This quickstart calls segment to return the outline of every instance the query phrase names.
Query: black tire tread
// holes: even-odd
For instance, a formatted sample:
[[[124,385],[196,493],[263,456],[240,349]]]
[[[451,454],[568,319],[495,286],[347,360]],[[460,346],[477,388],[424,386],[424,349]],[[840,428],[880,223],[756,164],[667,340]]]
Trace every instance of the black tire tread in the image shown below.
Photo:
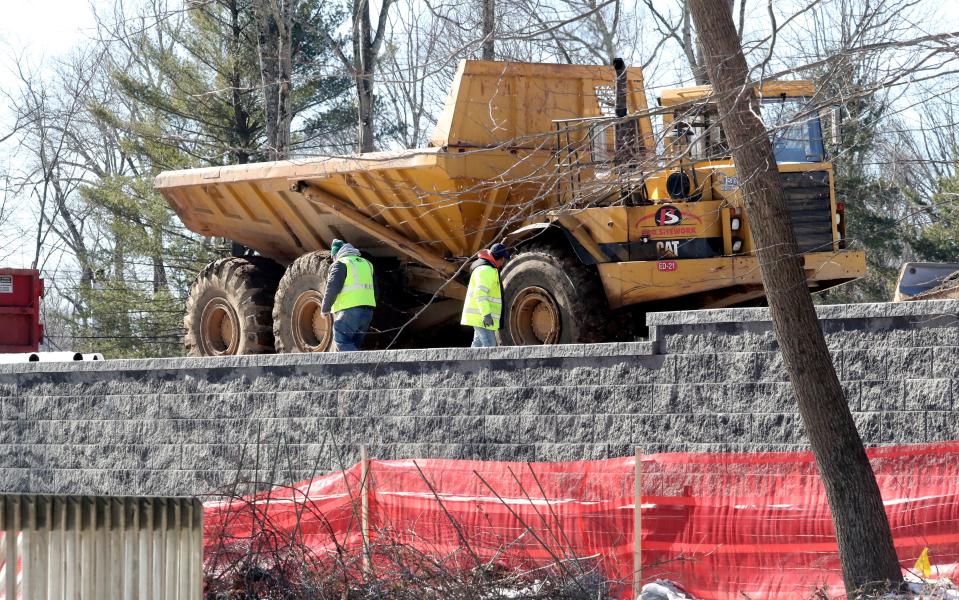
[[[293,287],[297,279],[304,275],[311,274],[321,274],[324,281],[332,262],[328,251],[314,251],[301,256],[290,265],[280,280],[276,290],[272,311],[272,329],[276,353],[298,352],[295,347],[287,347],[287,343],[283,338],[282,331],[283,325],[289,318],[283,307],[286,296]]]
[[[585,265],[569,251],[554,244],[532,244],[523,248],[512,258],[510,262],[518,261],[524,257],[531,258],[552,264],[569,278],[573,288],[577,293],[569,299],[573,313],[578,315],[580,323],[580,335],[571,343],[589,343],[609,341],[610,317],[605,291],[596,272]],[[507,262],[503,275],[505,280],[509,267]]]
[[[187,299],[184,320],[185,333],[184,344],[188,356],[202,356],[201,346],[192,325],[199,320],[194,314],[202,309],[198,302],[209,290],[215,290],[229,298],[237,311],[241,324],[241,337],[237,354],[264,354],[274,352],[272,318],[273,299],[283,268],[272,260],[262,257],[226,257],[208,264],[200,271]]]

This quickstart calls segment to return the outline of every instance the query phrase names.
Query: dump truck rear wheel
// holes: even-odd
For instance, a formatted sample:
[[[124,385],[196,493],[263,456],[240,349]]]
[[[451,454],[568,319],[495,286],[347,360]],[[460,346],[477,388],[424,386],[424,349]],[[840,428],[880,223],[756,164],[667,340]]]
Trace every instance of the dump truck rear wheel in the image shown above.
[[[327,277],[331,262],[327,252],[312,252],[297,259],[287,270],[278,286],[273,311],[273,328],[276,350],[281,353],[304,352],[325,352],[332,347],[332,319],[322,316],[321,310]]]
[[[273,298],[283,267],[268,259],[260,257],[231,257],[221,259],[209,264],[200,272],[187,300],[184,322],[186,332],[184,342],[187,354],[191,356],[210,356],[270,353],[274,351],[273,343],[272,310]]]
[[[534,247],[519,254],[505,265],[502,275],[504,294],[503,317],[501,327],[497,334],[501,345],[529,345],[587,343],[604,340],[609,316],[604,292],[597,275],[575,258],[553,248]]]

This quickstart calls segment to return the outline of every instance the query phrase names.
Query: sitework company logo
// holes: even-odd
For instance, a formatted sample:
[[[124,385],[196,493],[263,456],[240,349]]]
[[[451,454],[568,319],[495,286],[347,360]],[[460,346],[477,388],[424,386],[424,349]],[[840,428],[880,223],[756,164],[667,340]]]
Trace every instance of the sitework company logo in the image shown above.
[[[654,219],[657,226],[671,226],[680,224],[682,221],[682,214],[677,207],[667,205],[660,208],[656,211]]]

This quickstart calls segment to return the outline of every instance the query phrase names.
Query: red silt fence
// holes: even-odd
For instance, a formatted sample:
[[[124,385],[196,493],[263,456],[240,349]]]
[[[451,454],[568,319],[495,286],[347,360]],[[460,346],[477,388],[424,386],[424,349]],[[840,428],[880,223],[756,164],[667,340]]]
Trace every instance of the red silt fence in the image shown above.
[[[825,495],[810,452],[738,454],[675,453],[597,461],[558,463],[537,463],[430,460],[369,461],[338,472],[252,496],[205,504],[207,573],[222,572],[241,557],[260,556],[265,569],[279,548],[296,543],[307,549],[318,565],[334,556],[356,577],[385,568],[381,547],[408,547],[453,571],[493,565],[506,570],[529,572],[557,565],[570,573],[585,566],[602,575],[610,597],[631,598],[636,585],[659,579],[673,580],[698,599],[807,598],[820,590],[831,596],[843,594],[835,536]],[[934,577],[955,577],[959,556],[959,442],[869,449],[869,453],[883,496],[902,566],[910,569],[924,548],[928,548]],[[636,510],[636,477],[641,487],[640,510]],[[637,543],[633,533],[637,525],[642,533]]]

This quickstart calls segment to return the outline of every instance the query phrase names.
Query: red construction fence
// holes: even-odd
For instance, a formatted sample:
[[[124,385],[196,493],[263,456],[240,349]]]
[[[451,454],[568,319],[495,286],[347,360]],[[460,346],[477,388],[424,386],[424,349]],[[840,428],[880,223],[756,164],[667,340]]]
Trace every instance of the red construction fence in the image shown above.
[[[631,597],[636,563],[642,583],[662,578],[677,582],[697,598],[805,598],[820,590],[834,596],[843,593],[833,528],[824,492],[810,453],[717,454],[677,453],[642,456],[638,466],[634,457],[588,462],[536,463],[435,460],[371,460],[341,471],[251,497],[207,503],[205,513],[207,571],[223,570],[240,556],[262,555],[286,544],[301,544],[317,557],[364,556],[364,534],[369,549],[381,544],[409,546],[451,568],[470,569],[481,563],[531,570],[551,565],[571,570],[587,564],[605,577],[614,597]],[[868,451],[882,492],[903,568],[911,568],[924,548],[928,547],[934,577],[956,577],[959,547],[959,442],[874,448]],[[377,560],[372,551],[366,564],[359,557],[350,564],[375,570]],[[641,490],[641,509],[637,512],[634,500],[637,473]],[[637,522],[642,532],[640,545],[633,542]]]

